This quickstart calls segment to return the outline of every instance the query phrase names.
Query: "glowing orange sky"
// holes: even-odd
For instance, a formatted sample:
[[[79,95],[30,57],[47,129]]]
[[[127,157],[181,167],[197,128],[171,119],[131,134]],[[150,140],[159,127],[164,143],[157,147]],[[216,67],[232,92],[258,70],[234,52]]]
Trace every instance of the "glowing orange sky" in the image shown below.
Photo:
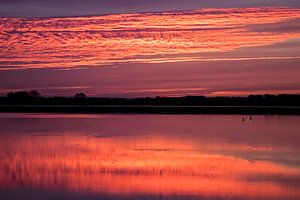
[[[201,94],[212,95],[241,95],[253,93],[300,93],[300,84],[296,77],[300,74],[300,70],[295,68],[300,58],[299,47],[300,29],[298,25],[300,21],[300,9],[294,8],[267,8],[206,9],[190,11],[163,12],[135,14],[121,14],[86,17],[38,18],[0,18],[0,71],[12,71],[18,69],[86,69],[99,68],[106,66],[127,68],[124,73],[121,85],[118,79],[104,88],[100,88],[99,79],[112,82],[113,72],[107,73],[98,72],[98,82],[91,83],[88,77],[72,83],[65,83],[69,80],[59,80],[54,77],[49,79],[46,85],[43,81],[48,76],[47,72],[42,73],[44,77],[32,84],[17,82],[22,75],[14,75],[14,82],[5,75],[0,82],[0,94],[11,90],[26,89],[38,89],[47,94],[69,95],[74,91],[82,90],[91,95],[126,96],[169,95]],[[214,72],[199,74],[199,67],[205,70],[210,66],[228,65],[233,62],[234,67],[241,63],[254,65],[258,68],[274,66],[268,62],[286,62],[281,67],[285,72],[278,72],[278,68],[274,69],[270,68],[262,79],[258,73],[251,82],[244,83],[242,88],[232,88],[238,83],[233,83],[228,86],[225,78],[222,85],[215,86],[217,82],[211,84],[199,80],[205,77],[214,79],[220,75],[223,69],[216,67]],[[144,77],[150,76],[148,68],[153,68],[153,72],[159,81],[149,83],[137,81],[136,72]],[[181,73],[165,67],[168,63],[185,68],[198,62],[198,66],[193,67],[194,71]],[[175,82],[179,74],[185,77],[187,83]],[[239,72],[236,76],[243,82],[247,73]],[[124,65],[134,66],[140,64],[139,73]],[[79,72],[76,76],[72,74],[67,77],[71,80],[79,79]],[[154,69],[155,64],[160,64],[161,70]],[[30,79],[36,78],[37,74],[31,73]],[[163,80],[172,84],[167,86]],[[21,72],[8,72],[17,74]],[[295,66],[291,71],[291,66]]]
[[[218,57],[207,58],[194,53],[231,51],[238,48],[245,47],[267,45],[293,38],[300,38],[300,32],[290,32],[286,33],[278,32],[265,32],[257,31],[250,25],[277,23],[300,18],[300,9],[278,8],[249,8],[247,9],[215,9],[198,10],[187,12],[173,12],[138,14],[125,14],[94,17],[62,18],[31,19],[13,18],[1,19],[0,45],[5,48],[0,54],[0,67],[5,68],[15,67],[20,68],[31,68],[60,67],[64,68],[101,65],[128,62],[156,63],[218,59]],[[282,55],[280,58],[289,57],[289,55]],[[235,59],[233,58],[221,58],[225,59]]]

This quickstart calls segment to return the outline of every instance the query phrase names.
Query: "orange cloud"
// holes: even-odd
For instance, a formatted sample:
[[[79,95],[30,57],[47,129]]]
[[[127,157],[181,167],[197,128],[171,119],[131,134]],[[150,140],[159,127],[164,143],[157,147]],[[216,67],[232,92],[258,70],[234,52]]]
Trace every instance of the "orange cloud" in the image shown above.
[[[300,38],[300,32],[257,32],[253,30],[253,26],[258,25],[277,23],[300,18],[300,10],[289,8],[246,8],[242,9],[210,9],[181,12],[170,12],[135,14],[125,14],[89,17],[55,18],[34,18],[30,19],[20,18],[0,18],[0,67],[5,69],[36,68],[67,68],[95,66],[117,63],[155,63],[206,60],[208,58],[193,54],[211,52],[225,52],[234,50],[238,48],[255,46],[268,45],[286,40],[290,38]]]

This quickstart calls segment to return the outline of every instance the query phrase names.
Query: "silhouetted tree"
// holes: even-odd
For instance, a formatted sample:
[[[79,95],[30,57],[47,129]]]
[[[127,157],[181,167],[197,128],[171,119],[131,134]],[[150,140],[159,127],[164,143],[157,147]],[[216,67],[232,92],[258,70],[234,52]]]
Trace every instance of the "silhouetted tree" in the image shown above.
[[[35,90],[31,90],[29,93],[30,97],[34,98],[38,98],[42,97],[40,93],[39,92]]]
[[[88,97],[83,93],[77,93],[72,97],[46,97],[42,98],[41,94],[38,91],[34,90],[29,92],[25,91],[9,92],[6,97],[0,97],[0,105],[18,104],[31,105],[73,105],[71,104],[80,105],[160,105],[183,106],[252,106],[300,106],[300,95],[287,95],[289,94],[271,95],[267,94],[263,95],[250,95],[247,97],[214,97],[196,96],[174,97],[160,97],[158,96],[153,98],[151,97],[129,98],[116,98],[94,97]]]
[[[74,99],[86,99],[86,95],[83,93],[77,93],[74,95]]]
[[[7,95],[8,98],[19,99],[26,99],[30,98],[30,94],[26,91],[18,91],[16,92],[9,92]]]

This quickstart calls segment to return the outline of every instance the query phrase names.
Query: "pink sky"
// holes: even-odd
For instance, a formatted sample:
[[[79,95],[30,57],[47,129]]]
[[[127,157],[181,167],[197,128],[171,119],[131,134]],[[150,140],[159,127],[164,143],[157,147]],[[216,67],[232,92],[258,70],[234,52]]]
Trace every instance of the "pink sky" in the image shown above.
[[[133,14],[121,14],[87,17],[41,18],[0,18],[0,95],[12,90],[24,90],[37,89],[45,95],[71,95],[76,92],[84,92],[89,95],[100,96],[122,96],[126,97],[141,96],[158,96],[207,95],[215,96],[224,95],[245,95],[259,93],[300,93],[300,52],[300,9],[292,8],[269,8],[204,9],[185,11]]]

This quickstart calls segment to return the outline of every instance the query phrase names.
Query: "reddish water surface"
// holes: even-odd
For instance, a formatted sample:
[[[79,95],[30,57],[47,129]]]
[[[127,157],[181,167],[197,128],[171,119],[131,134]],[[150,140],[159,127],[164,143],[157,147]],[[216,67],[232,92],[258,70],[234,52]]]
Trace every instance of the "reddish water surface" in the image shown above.
[[[182,199],[300,199],[300,116],[254,116],[230,115],[67,115],[45,114],[0,114],[0,199]]]

